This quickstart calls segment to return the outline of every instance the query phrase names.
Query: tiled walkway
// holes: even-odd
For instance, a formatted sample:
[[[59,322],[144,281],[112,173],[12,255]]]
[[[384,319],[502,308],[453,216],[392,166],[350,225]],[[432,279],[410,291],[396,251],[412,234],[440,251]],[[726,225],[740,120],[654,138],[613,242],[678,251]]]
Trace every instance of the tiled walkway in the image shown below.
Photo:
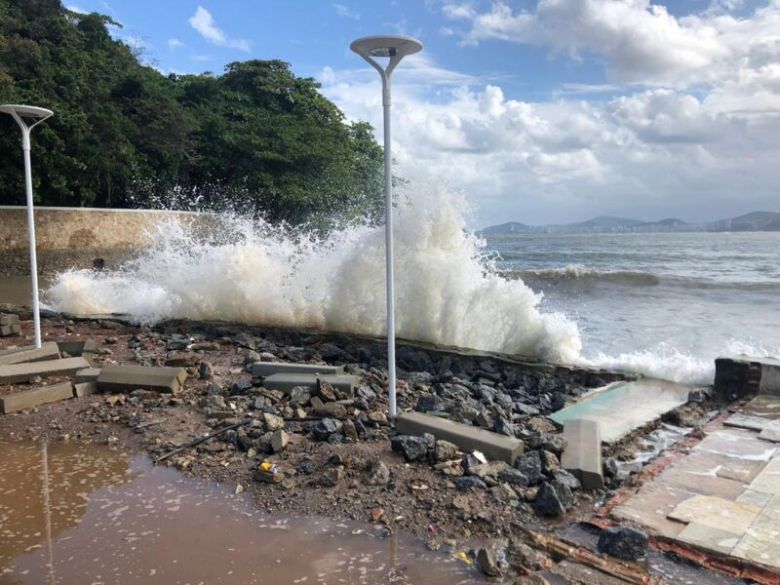
[[[780,570],[780,442],[776,442],[780,432],[780,397],[759,396],[737,415],[727,421],[724,427],[708,434],[688,455],[677,460],[651,481],[644,485],[635,496],[613,510],[613,516],[643,524],[653,532],[705,551],[723,554]]]

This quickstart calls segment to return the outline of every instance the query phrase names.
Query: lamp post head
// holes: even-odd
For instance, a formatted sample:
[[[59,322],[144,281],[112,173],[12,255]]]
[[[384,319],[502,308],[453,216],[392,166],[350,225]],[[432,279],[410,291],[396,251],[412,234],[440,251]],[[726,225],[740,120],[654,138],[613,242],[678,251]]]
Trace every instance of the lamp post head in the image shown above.
[[[44,108],[35,106],[12,104],[0,105],[0,113],[5,113],[11,115],[16,121],[23,131],[27,131],[39,123],[54,115],[51,110]],[[32,120],[31,125],[24,119]]]
[[[383,105],[390,106],[390,76],[395,68],[405,56],[419,52],[423,47],[422,43],[412,37],[394,36],[372,36],[354,40],[350,46],[351,50],[359,55],[378,71],[382,80],[383,88]],[[382,67],[375,58],[388,58],[389,60],[386,67]]]

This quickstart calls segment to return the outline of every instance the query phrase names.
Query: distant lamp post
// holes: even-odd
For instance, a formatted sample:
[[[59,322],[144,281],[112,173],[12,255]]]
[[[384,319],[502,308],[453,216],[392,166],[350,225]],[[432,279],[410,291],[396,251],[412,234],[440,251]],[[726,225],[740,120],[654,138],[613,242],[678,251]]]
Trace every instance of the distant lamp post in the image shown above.
[[[395,342],[394,300],[392,199],[391,148],[391,76],[393,71],[404,57],[418,52],[422,49],[422,44],[413,38],[384,36],[375,36],[358,39],[351,43],[350,49],[359,55],[378,71],[382,81],[382,99],[384,119],[384,182],[386,221],[385,229],[386,241],[386,288],[387,318],[388,372],[389,413],[391,419],[395,419],[397,414],[396,397]],[[384,69],[375,58],[387,58],[388,62]]]
[[[31,148],[30,135],[32,128],[53,115],[52,111],[44,108],[24,105],[0,105],[0,112],[10,114],[19,126],[22,132],[22,145],[24,160],[28,226],[32,293],[36,349],[42,346],[41,338],[39,297],[37,270],[36,244],[33,203],[31,160],[30,152]]]

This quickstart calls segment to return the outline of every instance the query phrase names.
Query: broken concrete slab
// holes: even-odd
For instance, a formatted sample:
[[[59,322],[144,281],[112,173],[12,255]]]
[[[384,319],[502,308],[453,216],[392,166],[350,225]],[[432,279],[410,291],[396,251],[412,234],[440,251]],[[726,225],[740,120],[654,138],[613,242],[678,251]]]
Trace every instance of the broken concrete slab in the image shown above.
[[[562,453],[561,466],[579,479],[584,490],[594,490],[603,488],[604,484],[602,466],[600,424],[598,421],[583,419],[568,420],[564,426],[563,436],[566,442],[566,447]]]
[[[103,367],[97,379],[98,389],[103,392],[130,392],[137,389],[155,390],[161,392],[178,393],[188,374],[184,368],[164,367],[147,367],[138,365],[120,364],[112,364]]]
[[[0,313],[0,326],[4,326],[19,325],[20,321],[18,315],[14,314]]]
[[[79,370],[73,375],[72,381],[76,384],[87,382],[96,382],[100,374],[101,370],[100,368],[84,368],[86,369]]]
[[[96,381],[85,381],[87,382],[78,383],[74,384],[73,391],[74,397],[81,397],[95,394],[99,392],[99,390]]]
[[[53,342],[44,342],[40,349],[33,346],[26,346],[15,348],[11,348],[0,352],[0,365],[9,365],[32,362],[59,359],[60,357],[59,350],[57,344]]]
[[[731,427],[742,428],[759,432],[765,429],[769,429],[780,430],[780,422],[759,416],[740,413],[734,413],[724,421],[724,426]]]
[[[64,382],[56,384],[8,394],[0,396],[0,412],[5,414],[33,408],[49,403],[65,400],[73,397],[73,388],[71,382]]]
[[[276,374],[305,374],[334,375],[343,374],[344,368],[340,366],[332,366],[320,364],[309,364],[274,362],[261,362],[251,363],[247,368],[250,373],[256,377],[264,377]]]
[[[774,568],[780,568],[780,533],[777,520],[763,514],[754,521],[732,551],[732,555],[745,560]]]
[[[668,518],[668,514],[672,512],[679,503],[691,497],[690,492],[660,483],[650,482],[644,486],[637,494],[615,508],[611,513],[614,518],[638,523],[652,530],[659,535],[669,538],[674,538],[685,528],[685,524]]]
[[[428,433],[440,440],[445,440],[454,444],[463,451],[471,451],[476,450],[482,452],[488,459],[504,461],[512,466],[517,457],[523,453],[524,445],[522,441],[476,427],[454,422],[448,419],[416,412],[408,412],[398,416],[396,422],[397,431],[402,434],[415,435],[419,436]]]
[[[37,376],[43,377],[56,376],[65,376],[70,375],[79,370],[89,367],[88,361],[81,357],[70,358],[9,365],[0,365],[0,383],[5,384],[13,384],[22,382],[26,382],[31,378]]]
[[[741,356],[724,357],[715,359],[716,371],[714,387],[716,392],[729,399],[745,396],[751,394],[763,394],[780,396],[780,360],[769,358],[756,358],[740,355]]]
[[[283,373],[267,376],[263,382],[263,386],[270,390],[277,390],[289,394],[292,389],[299,386],[303,386],[308,388],[312,391],[316,390],[318,386],[318,381],[330,383],[335,389],[352,394],[360,383],[360,379],[358,376],[346,375],[326,375]]]
[[[743,414],[761,417],[772,420],[780,420],[780,397],[768,395],[758,395],[745,405],[742,409]]]
[[[610,444],[615,443],[634,430],[659,418],[664,414],[686,403],[691,390],[690,386],[654,379],[643,379],[635,381],[614,383],[588,393],[578,402],[551,415],[552,420],[564,427],[568,420],[581,419],[595,420],[601,423],[601,441]]]
[[[750,489],[757,491],[776,495],[780,495],[780,458],[775,458],[770,461],[758,475],[753,479],[749,485]]]
[[[60,352],[66,353],[72,357],[76,357],[83,356],[84,353],[91,353],[93,354],[97,352],[97,345],[95,341],[90,339],[80,340],[60,341],[56,342]]]
[[[8,337],[18,335],[21,333],[21,325],[17,324],[12,325],[0,325],[0,337]]]

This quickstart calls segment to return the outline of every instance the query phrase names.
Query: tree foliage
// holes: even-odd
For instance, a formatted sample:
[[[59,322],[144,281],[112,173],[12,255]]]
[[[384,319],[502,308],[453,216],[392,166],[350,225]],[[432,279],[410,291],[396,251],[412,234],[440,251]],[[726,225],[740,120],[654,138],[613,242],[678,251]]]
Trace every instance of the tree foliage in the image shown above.
[[[67,11],[58,0],[0,0],[0,102],[37,104],[54,110],[55,116],[35,129],[33,154],[36,202],[47,205],[128,207],[169,205],[217,208],[226,204],[258,211],[270,219],[298,223],[320,218],[376,214],[381,207],[381,174],[382,152],[366,122],[348,123],[338,108],[321,94],[316,80],[294,76],[288,64],[278,60],[229,63],[223,75],[165,75],[141,63],[130,47],[110,36],[109,27],[120,26],[108,17],[96,13],[85,15]],[[24,201],[22,161],[18,130],[9,116],[0,116],[0,204],[20,204]]]

